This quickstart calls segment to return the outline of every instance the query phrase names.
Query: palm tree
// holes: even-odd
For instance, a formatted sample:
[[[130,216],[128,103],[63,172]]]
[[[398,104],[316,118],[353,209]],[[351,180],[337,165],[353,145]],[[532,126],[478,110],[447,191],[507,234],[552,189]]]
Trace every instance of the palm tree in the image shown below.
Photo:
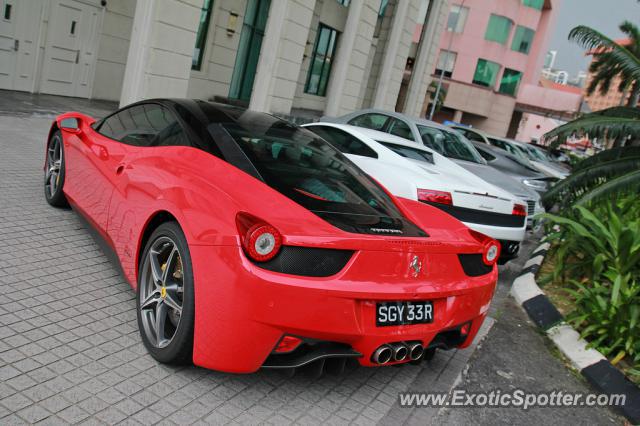
[[[640,193],[640,147],[621,147],[603,151],[578,163],[574,168],[570,176],[551,187],[543,196],[543,203],[548,209],[556,205],[562,210],[570,208],[576,205],[583,205],[598,200],[619,196],[623,193]]]
[[[631,139],[640,139],[640,111],[636,108],[640,94],[640,29],[628,20],[620,24],[620,28],[628,37],[630,42],[622,46],[598,31],[587,26],[579,26],[572,29],[568,38],[575,41],[587,50],[594,52],[595,58],[589,70],[595,75],[587,89],[588,94],[598,90],[604,94],[610,89],[613,79],[619,76],[621,83],[617,86],[618,91],[633,90],[627,106],[615,107],[592,113],[586,114],[573,121],[558,127],[545,135],[545,139],[551,141],[551,146],[557,146],[568,136],[577,133],[586,133],[592,138],[598,138],[614,140],[617,145],[624,145],[624,141]]]
[[[630,139],[635,140],[640,140],[640,109],[628,107],[612,107],[599,111],[585,114],[574,120],[558,127],[545,134],[544,138],[553,147],[560,145],[566,138],[576,134],[588,134],[590,138],[597,138],[613,140],[616,146],[623,146],[625,141]]]
[[[597,90],[604,95],[610,90],[612,82],[616,77],[620,78],[617,90],[623,93],[631,91],[627,106],[633,107],[637,106],[640,95],[640,76],[638,75],[640,66],[640,28],[628,21],[624,21],[618,28],[628,37],[629,43],[619,44],[605,36],[596,30],[586,26],[578,26],[570,32],[569,39],[575,41],[583,47],[591,51],[594,57],[589,69],[593,77],[586,91],[589,96]]]

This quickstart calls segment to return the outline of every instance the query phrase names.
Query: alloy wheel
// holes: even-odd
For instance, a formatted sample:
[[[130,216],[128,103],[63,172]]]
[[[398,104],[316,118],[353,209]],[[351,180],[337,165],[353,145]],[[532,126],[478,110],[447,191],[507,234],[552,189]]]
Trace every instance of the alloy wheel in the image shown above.
[[[47,151],[47,162],[45,178],[45,186],[48,191],[49,196],[53,197],[57,192],[60,182],[60,176],[62,160],[62,149],[60,137],[57,135],[52,138]]]
[[[144,262],[140,291],[139,306],[144,334],[155,348],[163,348],[170,344],[176,334],[182,314],[184,287],[184,283],[182,259],[176,242],[165,236],[156,239],[153,243]]]

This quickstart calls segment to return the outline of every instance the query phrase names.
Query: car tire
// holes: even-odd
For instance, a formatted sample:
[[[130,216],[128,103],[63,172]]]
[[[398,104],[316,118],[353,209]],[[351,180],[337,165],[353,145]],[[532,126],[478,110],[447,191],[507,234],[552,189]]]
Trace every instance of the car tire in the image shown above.
[[[194,281],[190,253],[184,233],[176,222],[165,222],[153,231],[146,244],[139,263],[136,304],[138,325],[143,343],[153,358],[162,363],[173,364],[187,364],[192,362],[194,319],[195,315],[194,296]]]
[[[68,202],[63,192],[63,188],[65,179],[65,161],[63,141],[61,132],[57,130],[52,135],[47,144],[46,159],[44,182],[44,189],[46,201],[52,206],[57,207],[68,207]]]

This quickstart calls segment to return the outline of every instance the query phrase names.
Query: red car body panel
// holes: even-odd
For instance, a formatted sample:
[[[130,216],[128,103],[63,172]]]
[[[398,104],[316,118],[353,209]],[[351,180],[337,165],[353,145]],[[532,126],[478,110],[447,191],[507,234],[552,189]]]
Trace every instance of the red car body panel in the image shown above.
[[[372,365],[369,354],[382,343],[416,339],[426,345],[441,331],[472,321],[471,330],[461,347],[470,344],[487,313],[497,280],[497,266],[487,275],[467,277],[458,259],[460,253],[482,253],[483,246],[462,223],[438,209],[413,201],[391,197],[404,215],[428,234],[429,238],[396,237],[350,233],[337,228],[259,180],[211,154],[192,147],[134,147],[106,138],[92,128],[93,119],[79,113],[67,113],[56,118],[57,128],[65,117],[78,119],[79,130],[62,129],[65,157],[65,180],[63,190],[71,204],[84,215],[114,250],[130,285],[136,288],[139,258],[147,225],[159,213],[172,215],[184,231],[191,254],[195,288],[195,320],[193,360],[196,365],[229,372],[252,372],[258,370],[284,334],[288,334],[349,344],[364,356],[359,359],[361,365]],[[257,216],[278,229],[285,245],[355,250],[355,254],[341,271],[333,276],[320,278],[291,275],[265,270],[248,259],[242,249],[235,221],[236,214],[242,211]],[[429,324],[379,327],[375,326],[375,302],[386,300],[432,300],[436,318]],[[412,276],[410,264],[416,255],[424,266],[417,276]]]

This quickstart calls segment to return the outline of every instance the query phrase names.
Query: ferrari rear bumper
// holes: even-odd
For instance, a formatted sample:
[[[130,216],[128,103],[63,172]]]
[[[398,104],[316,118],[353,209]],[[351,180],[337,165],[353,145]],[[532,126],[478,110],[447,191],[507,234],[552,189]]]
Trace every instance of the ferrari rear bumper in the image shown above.
[[[244,373],[253,372],[263,366],[282,337],[286,335],[334,343],[348,356],[356,357],[362,366],[378,365],[371,360],[372,353],[382,345],[395,342],[419,342],[427,348],[441,331],[453,329],[470,322],[468,333],[457,347],[466,347],[471,343],[487,313],[497,279],[497,268],[484,275],[473,277],[465,276],[455,254],[418,254],[426,271],[415,277],[409,270],[407,261],[418,255],[413,253],[357,252],[341,272],[331,277],[317,278],[294,276],[265,270],[248,261],[238,246],[192,246],[191,253],[194,272],[196,302],[193,361],[200,366],[222,371]],[[376,326],[377,301],[430,301],[433,305],[433,323],[391,326]]]

